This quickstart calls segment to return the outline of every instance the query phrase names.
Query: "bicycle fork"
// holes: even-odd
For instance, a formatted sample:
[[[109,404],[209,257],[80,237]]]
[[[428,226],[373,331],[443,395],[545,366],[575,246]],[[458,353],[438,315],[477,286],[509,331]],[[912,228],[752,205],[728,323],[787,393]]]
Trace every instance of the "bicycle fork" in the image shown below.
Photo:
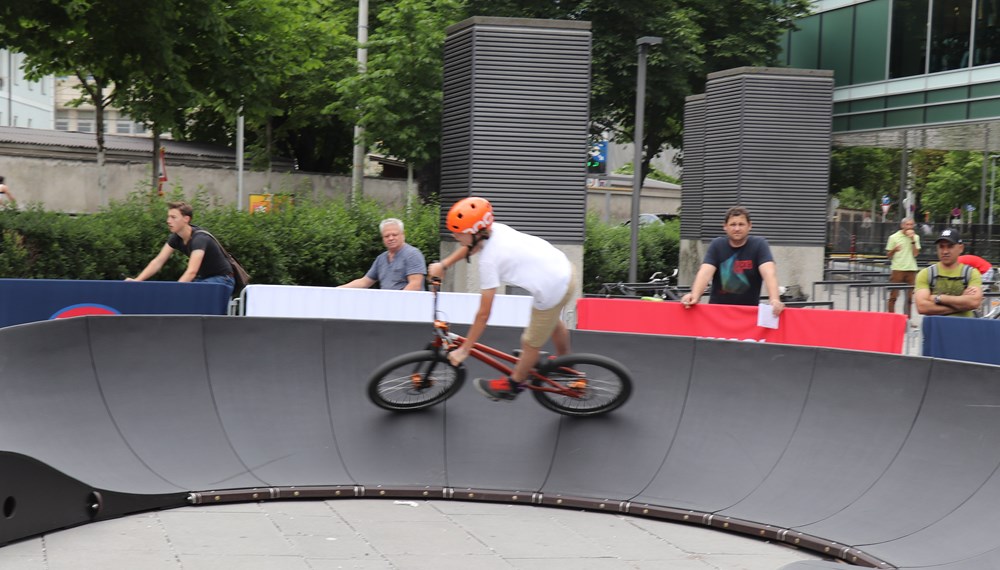
[[[439,360],[435,359],[427,362],[417,363],[409,376],[410,381],[413,389],[417,391],[422,391],[430,388],[434,386],[433,373],[438,365],[445,364]],[[437,341],[428,345],[426,349],[435,351],[437,354],[442,355],[446,358],[446,352],[441,350],[441,346]]]

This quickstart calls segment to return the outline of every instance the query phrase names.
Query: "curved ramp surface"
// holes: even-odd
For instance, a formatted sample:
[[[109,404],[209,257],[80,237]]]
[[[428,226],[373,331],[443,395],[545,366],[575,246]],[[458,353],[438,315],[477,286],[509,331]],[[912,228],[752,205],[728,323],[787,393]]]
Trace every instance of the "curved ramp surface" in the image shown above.
[[[513,403],[492,403],[466,387],[445,404],[418,413],[392,414],[366,402],[367,374],[387,358],[422,347],[430,332],[426,324],[278,318],[132,316],[77,318],[0,329],[0,500],[0,543],[59,528],[134,512],[198,502],[306,497],[432,497],[586,508],[690,522],[791,543],[864,566],[965,570],[1000,566],[1000,514],[1000,368],[986,365],[814,348],[658,336],[574,331],[575,351],[603,353],[628,365],[636,383],[632,400],[608,416],[580,419],[555,415],[524,396]],[[484,341],[500,348],[516,347],[521,330],[491,327]],[[491,369],[472,361],[468,377],[496,375]]]

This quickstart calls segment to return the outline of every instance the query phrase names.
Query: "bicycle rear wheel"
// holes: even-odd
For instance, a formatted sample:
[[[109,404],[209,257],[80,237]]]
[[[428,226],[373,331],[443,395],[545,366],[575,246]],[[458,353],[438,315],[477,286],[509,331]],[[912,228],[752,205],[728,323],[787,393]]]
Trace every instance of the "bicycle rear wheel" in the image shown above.
[[[456,393],[463,384],[465,376],[465,368],[452,366],[445,355],[433,350],[424,350],[401,355],[386,362],[372,373],[368,383],[368,396],[373,403],[382,408],[394,411],[409,411],[423,409],[444,401]]]
[[[541,390],[532,390],[532,394],[542,406],[559,413],[571,416],[587,416],[603,414],[618,408],[626,402],[632,392],[632,381],[629,373],[622,364],[612,359],[596,354],[571,354],[555,358],[547,363],[539,372],[564,389],[566,393]],[[532,385],[540,388],[553,387],[539,378],[532,378]]]

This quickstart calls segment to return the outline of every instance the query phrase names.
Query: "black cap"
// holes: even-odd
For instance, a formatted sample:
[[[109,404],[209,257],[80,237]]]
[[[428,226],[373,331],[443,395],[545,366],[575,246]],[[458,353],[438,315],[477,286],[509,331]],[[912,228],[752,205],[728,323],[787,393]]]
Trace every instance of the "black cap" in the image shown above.
[[[935,243],[941,241],[947,241],[953,244],[962,244],[963,242],[960,234],[956,229],[949,228],[942,231]]]

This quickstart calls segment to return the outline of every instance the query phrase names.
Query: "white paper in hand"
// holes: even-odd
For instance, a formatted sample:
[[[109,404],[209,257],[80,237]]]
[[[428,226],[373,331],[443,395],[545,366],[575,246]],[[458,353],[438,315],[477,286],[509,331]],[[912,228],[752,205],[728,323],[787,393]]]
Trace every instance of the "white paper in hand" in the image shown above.
[[[775,329],[779,329],[779,317],[773,315],[773,307],[769,304],[761,303],[758,307],[757,325],[760,327]]]

